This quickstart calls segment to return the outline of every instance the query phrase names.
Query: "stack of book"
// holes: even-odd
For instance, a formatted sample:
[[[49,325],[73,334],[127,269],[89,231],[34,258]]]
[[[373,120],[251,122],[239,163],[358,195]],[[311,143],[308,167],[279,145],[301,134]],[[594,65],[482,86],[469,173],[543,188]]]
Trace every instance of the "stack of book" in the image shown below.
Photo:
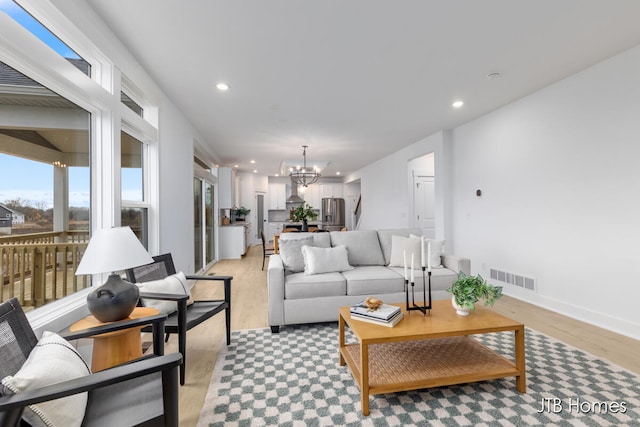
[[[354,319],[372,323],[389,327],[393,327],[404,317],[400,307],[386,304],[383,304],[374,310],[370,309],[363,304],[365,303],[361,303],[354,306],[350,307],[351,318]]]

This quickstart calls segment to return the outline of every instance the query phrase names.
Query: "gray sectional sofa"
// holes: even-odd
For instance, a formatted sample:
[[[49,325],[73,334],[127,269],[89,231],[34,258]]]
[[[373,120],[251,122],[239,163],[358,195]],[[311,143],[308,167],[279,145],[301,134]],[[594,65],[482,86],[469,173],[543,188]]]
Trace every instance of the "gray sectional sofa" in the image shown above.
[[[280,327],[284,325],[333,321],[338,321],[338,307],[357,304],[369,296],[374,296],[388,303],[405,301],[403,266],[389,266],[393,249],[396,261],[398,248],[393,248],[391,243],[402,239],[392,236],[422,235],[419,229],[335,231],[320,233],[282,233],[279,241],[280,253],[270,256],[268,268],[268,320],[273,332],[278,332]],[[455,279],[460,271],[470,274],[470,259],[445,254],[440,257],[441,267],[432,269],[432,299],[448,299],[451,295],[445,291]],[[415,284],[416,300],[422,296],[422,271],[415,269]],[[325,265],[317,262],[316,253],[331,255]],[[346,248],[349,266],[344,267],[345,261],[340,258],[341,245]],[[324,251],[330,248],[336,249],[332,251]],[[418,269],[419,258],[415,264]],[[303,250],[303,246],[312,246]]]

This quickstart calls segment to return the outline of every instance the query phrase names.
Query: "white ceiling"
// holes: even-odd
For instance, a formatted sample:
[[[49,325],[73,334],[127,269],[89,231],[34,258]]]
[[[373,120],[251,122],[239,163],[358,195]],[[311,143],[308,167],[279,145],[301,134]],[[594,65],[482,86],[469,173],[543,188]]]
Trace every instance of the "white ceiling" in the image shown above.
[[[308,145],[307,161],[331,161],[322,175],[347,174],[442,129],[450,129],[493,110],[640,43],[640,1],[632,0],[348,0],[188,0],[87,0],[199,131],[224,166],[238,164],[242,170],[274,175],[284,160],[302,159],[302,145]],[[215,90],[215,84],[223,80],[232,87],[225,93]],[[465,100],[464,108],[457,110],[450,106],[455,99]],[[499,72],[501,77],[492,81],[486,77],[490,72]]]

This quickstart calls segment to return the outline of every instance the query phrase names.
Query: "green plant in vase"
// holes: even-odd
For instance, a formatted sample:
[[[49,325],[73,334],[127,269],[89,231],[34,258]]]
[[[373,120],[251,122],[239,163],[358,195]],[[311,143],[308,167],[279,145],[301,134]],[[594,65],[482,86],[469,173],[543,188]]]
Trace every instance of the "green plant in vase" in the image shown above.
[[[302,231],[308,231],[308,220],[314,220],[317,218],[317,214],[313,208],[307,203],[303,203],[303,204],[293,209],[291,216],[294,221],[302,222]]]
[[[460,272],[457,280],[453,282],[451,286],[447,291],[452,294],[452,303],[457,310],[457,313],[461,315],[468,315],[469,310],[474,310],[477,302],[483,298],[485,306],[493,306],[496,300],[502,296],[502,287],[490,284],[479,274],[476,276],[467,276],[464,272]]]
[[[234,209],[234,211],[236,218],[244,221],[246,216],[250,213],[251,210],[241,206],[241,207]]]

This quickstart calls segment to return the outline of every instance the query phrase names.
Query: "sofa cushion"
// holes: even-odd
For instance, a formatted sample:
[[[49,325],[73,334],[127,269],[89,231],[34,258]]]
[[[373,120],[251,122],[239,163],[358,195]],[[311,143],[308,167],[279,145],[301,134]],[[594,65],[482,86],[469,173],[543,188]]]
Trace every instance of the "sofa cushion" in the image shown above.
[[[389,263],[388,266],[405,267],[405,261],[408,268],[411,264],[411,255],[414,254],[414,266],[419,267],[420,265],[422,248],[421,247],[422,239],[416,236],[405,237],[394,235],[392,237],[392,249]]]
[[[303,246],[301,248],[304,260],[304,273],[310,275],[333,272],[340,272],[354,269],[348,262],[348,254],[345,246],[340,245],[332,248],[318,248],[310,246]]]
[[[336,296],[342,296],[346,295],[346,281],[342,274],[337,272],[309,275],[302,273],[296,273],[288,275],[285,279],[285,299],[297,299]]]
[[[382,252],[385,260],[384,265],[388,265],[390,261],[391,257],[392,247],[392,236],[397,235],[395,236],[409,237],[410,234],[421,235],[422,231],[417,228],[407,228],[405,229],[393,229],[377,230],[378,237]]]
[[[442,266],[441,256],[444,254],[444,249],[445,241],[443,240],[425,239],[425,250],[428,254],[428,246],[430,243],[431,261],[431,268],[438,268]],[[418,238],[420,237],[411,233],[410,237]]]
[[[404,288],[404,280],[402,276],[401,268],[399,273],[392,269],[382,266],[359,266],[352,270],[341,273],[347,281],[347,294],[352,295],[375,296],[381,294],[399,292],[403,292]]]
[[[281,233],[279,238],[279,242],[287,240],[294,240],[301,239],[307,237],[313,237],[313,246],[326,248],[331,247],[331,243],[329,233],[323,233],[301,232],[294,232],[292,233]]]
[[[345,245],[348,250],[349,264],[353,266],[366,265],[385,265],[384,259],[378,238],[378,233],[374,230],[358,230],[356,231],[345,231],[347,232],[334,231],[330,232],[331,244],[333,246]]]
[[[301,236],[297,238],[292,238],[284,239],[279,241],[279,253],[282,259],[285,271],[295,273],[304,271],[304,261],[301,249],[303,245],[309,246],[313,245],[313,237],[308,235],[306,236]],[[298,233],[289,233],[293,235]]]
[[[458,275],[452,270],[445,268],[435,268],[432,270],[431,285],[432,293],[435,291],[443,291],[449,288],[453,280],[457,279]],[[414,272],[415,292],[422,291],[423,277],[422,270],[416,270]],[[399,275],[403,275],[403,268],[399,267],[388,267]],[[425,280],[428,284],[428,276],[425,271]]]

